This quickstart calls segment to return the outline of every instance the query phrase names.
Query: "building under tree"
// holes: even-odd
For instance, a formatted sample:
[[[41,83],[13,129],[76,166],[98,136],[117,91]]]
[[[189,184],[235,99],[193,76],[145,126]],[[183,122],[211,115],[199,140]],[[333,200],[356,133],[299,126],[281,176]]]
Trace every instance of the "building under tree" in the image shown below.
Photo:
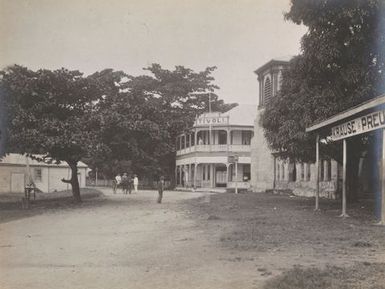
[[[217,112],[205,113],[197,117],[192,128],[177,137],[176,144],[177,149],[176,156],[176,169],[175,174],[177,188],[207,188],[211,189],[216,188],[220,190],[228,188],[238,188],[248,189],[250,185],[250,166],[251,140],[253,136],[253,124],[255,117],[256,110],[254,105],[239,105],[229,111],[224,113]]]

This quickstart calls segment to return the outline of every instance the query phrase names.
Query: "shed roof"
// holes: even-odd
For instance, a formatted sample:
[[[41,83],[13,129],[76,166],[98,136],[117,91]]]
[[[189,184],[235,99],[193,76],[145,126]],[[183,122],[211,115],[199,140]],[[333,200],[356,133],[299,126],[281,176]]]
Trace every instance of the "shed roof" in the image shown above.
[[[21,154],[11,153],[6,155],[0,159],[0,164],[15,165],[27,166],[26,160],[26,156]],[[56,167],[69,167],[67,163],[63,162],[62,161],[59,165],[54,163],[50,164],[42,162],[29,158],[29,165],[34,166]],[[81,162],[78,162],[78,167],[82,167],[86,168],[88,167],[85,163]],[[35,155],[38,156],[40,155]]]

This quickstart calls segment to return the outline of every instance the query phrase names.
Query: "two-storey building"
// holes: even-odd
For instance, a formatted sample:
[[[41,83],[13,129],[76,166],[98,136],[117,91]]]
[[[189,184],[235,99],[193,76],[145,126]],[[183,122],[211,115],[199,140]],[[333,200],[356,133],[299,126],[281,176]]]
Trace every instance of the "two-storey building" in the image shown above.
[[[177,149],[176,156],[176,170],[175,174],[177,187],[202,188],[235,188],[235,181],[238,188],[248,188],[250,179],[250,164],[251,140],[253,136],[254,122],[256,115],[255,105],[239,105],[225,113],[215,112],[205,113],[197,117],[193,126],[187,133],[182,134],[177,137],[176,144]],[[235,156],[237,160],[237,164],[231,162],[231,156]]]

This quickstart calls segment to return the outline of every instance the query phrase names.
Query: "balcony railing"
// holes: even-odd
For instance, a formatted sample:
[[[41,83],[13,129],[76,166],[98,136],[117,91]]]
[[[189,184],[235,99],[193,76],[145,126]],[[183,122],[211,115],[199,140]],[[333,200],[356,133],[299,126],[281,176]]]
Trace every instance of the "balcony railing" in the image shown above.
[[[224,144],[215,144],[211,145],[197,145],[179,150],[175,153],[178,155],[182,155],[194,152],[226,152],[227,150],[230,152],[250,152],[251,150],[251,146],[249,145],[242,145],[234,144],[230,145]]]

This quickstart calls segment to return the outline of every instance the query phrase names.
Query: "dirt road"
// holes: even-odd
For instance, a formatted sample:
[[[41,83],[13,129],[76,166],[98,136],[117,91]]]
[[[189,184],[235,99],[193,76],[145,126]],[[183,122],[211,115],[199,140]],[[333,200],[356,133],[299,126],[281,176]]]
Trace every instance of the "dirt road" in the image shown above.
[[[201,197],[200,193],[174,192],[165,192],[164,204],[156,204],[156,191],[141,191],[137,194],[127,195],[111,195],[110,191],[105,191],[106,196],[98,200],[87,200],[81,208],[58,210],[51,210],[44,214],[0,224],[0,288],[5,289],[98,288],[109,289],[132,288],[211,288],[259,288],[260,280],[256,280],[256,265],[253,259],[220,246],[220,231],[211,233],[205,230],[192,218],[187,217],[180,204],[183,200]],[[206,202],[209,198],[202,198],[202,202]]]

